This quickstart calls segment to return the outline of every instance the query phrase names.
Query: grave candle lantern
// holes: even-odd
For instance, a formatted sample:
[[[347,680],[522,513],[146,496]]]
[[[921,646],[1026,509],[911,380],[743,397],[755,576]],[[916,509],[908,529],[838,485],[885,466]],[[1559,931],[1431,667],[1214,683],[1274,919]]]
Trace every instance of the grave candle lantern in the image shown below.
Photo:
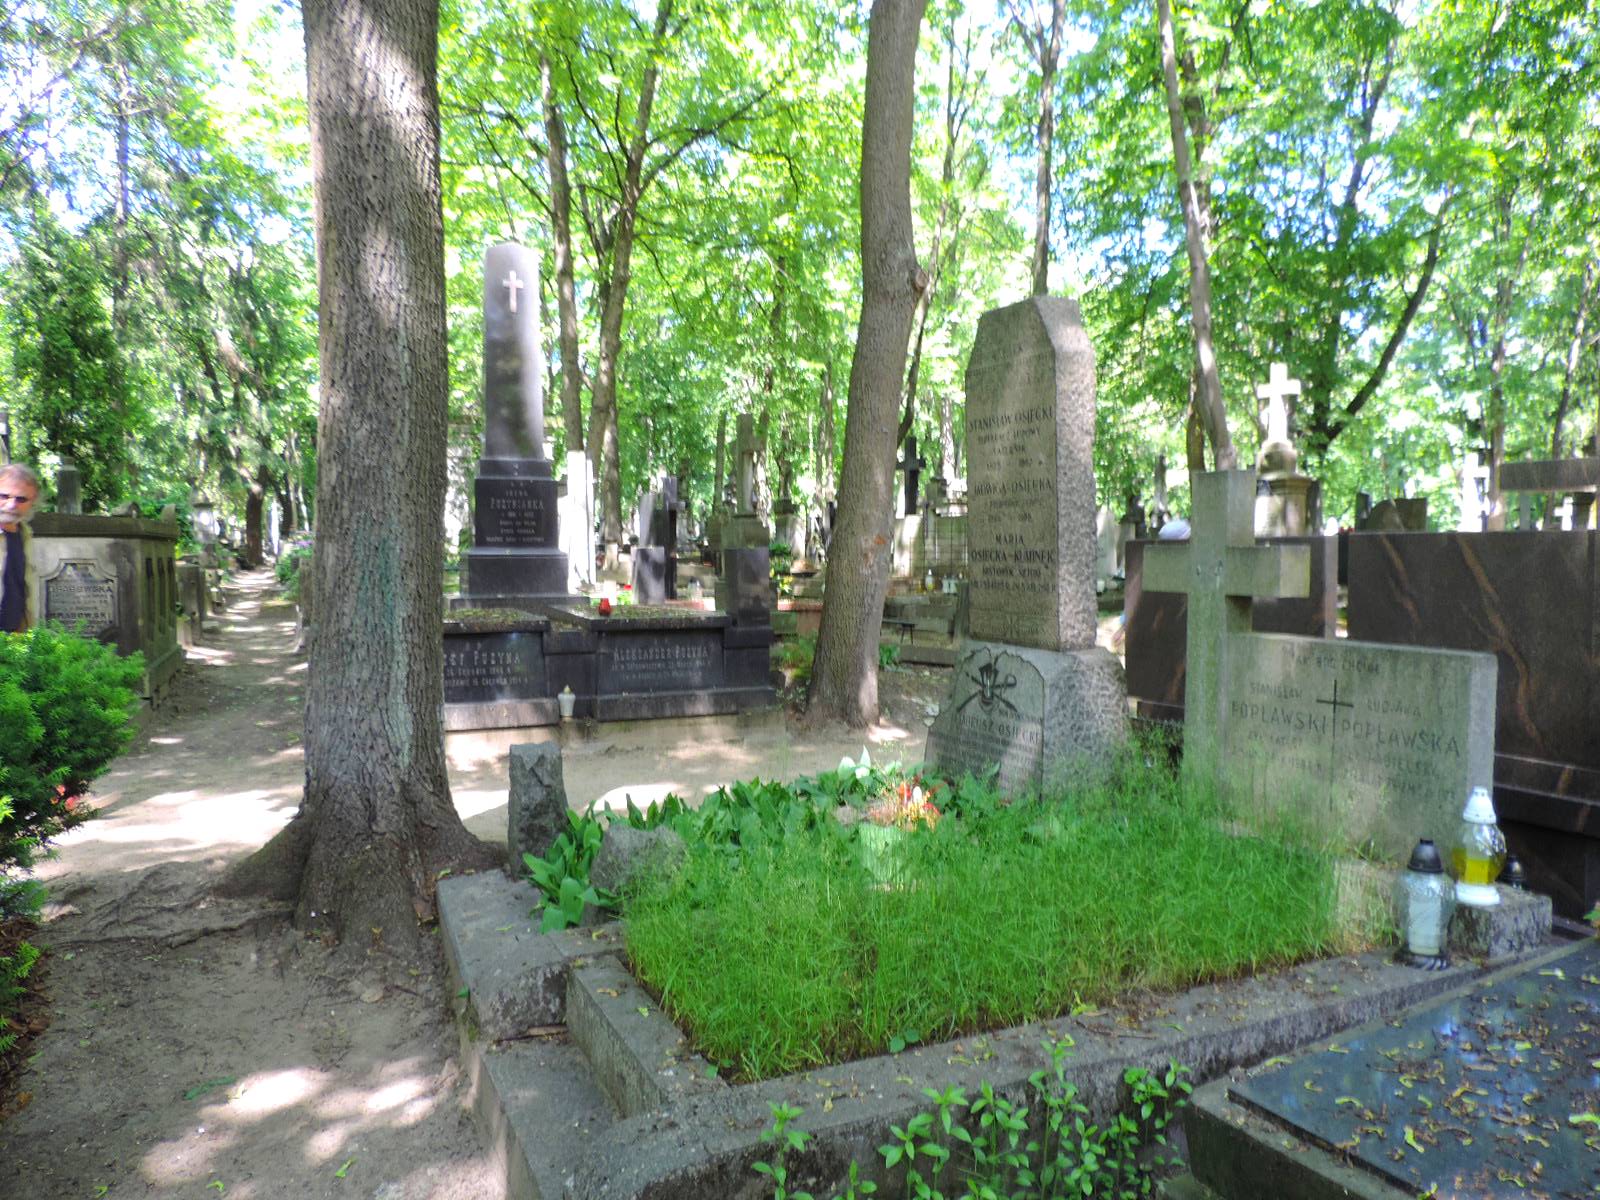
[[[1473,789],[1464,810],[1457,845],[1453,852],[1453,865],[1456,877],[1456,901],[1474,907],[1492,907],[1500,903],[1500,897],[1494,883],[1499,876],[1507,855],[1506,841],[1498,828],[1491,794],[1487,788],[1480,786]]]
[[[1400,877],[1397,887],[1397,909],[1404,940],[1400,960],[1408,965],[1431,970],[1447,967],[1447,942],[1449,925],[1455,902],[1450,880],[1446,875],[1438,849],[1430,839],[1422,839],[1414,849],[1406,870]]]

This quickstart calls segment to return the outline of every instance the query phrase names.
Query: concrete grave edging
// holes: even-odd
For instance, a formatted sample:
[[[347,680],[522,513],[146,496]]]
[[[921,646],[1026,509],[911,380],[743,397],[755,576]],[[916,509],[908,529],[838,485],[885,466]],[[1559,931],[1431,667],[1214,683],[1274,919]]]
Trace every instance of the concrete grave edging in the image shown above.
[[[1170,1059],[1189,1067],[1196,1087],[1240,1066],[1289,1051],[1442,994],[1487,973],[1474,965],[1427,973],[1396,966],[1379,953],[1317,962],[1279,973],[1190,990],[1144,1021],[1118,1028],[1086,1015],[1059,1018],[757,1083],[729,1086],[706,1077],[704,1060],[682,1053],[684,1036],[610,954],[621,944],[617,925],[548,935],[543,950],[526,924],[488,939],[482,929],[516,905],[532,906],[531,887],[491,874],[441,882],[440,913],[454,970],[459,956],[468,964],[458,977],[489,994],[468,993],[485,1036],[484,1010],[506,1017],[514,1036],[553,1011],[549,997],[558,979],[575,988],[560,1009],[576,1042],[612,1059],[610,1067],[589,1062],[589,1078],[598,1080],[624,1118],[588,1138],[561,1194],[565,1200],[646,1200],[762,1194],[751,1162],[771,1155],[760,1134],[772,1124],[770,1105],[781,1101],[805,1110],[797,1125],[814,1136],[806,1151],[789,1159],[791,1187],[822,1189],[835,1183],[854,1159],[868,1178],[885,1181],[875,1147],[889,1139],[889,1128],[931,1107],[922,1089],[961,1086],[973,1097],[983,1082],[1016,1099],[1026,1091],[1030,1074],[1048,1066],[1047,1039],[1072,1037],[1067,1074],[1095,1121],[1105,1121],[1121,1104],[1126,1069],[1164,1070]],[[544,1190],[522,1191],[518,1185],[550,1171],[528,1162],[506,1166],[514,1195],[556,1200]],[[515,1009],[498,998],[536,980],[540,1004]],[[518,961],[485,967],[481,955],[509,947]],[[497,1058],[464,1033],[466,1058]],[[537,1149],[519,1137],[507,1154],[537,1154]],[[478,927],[477,937],[461,937],[455,927],[465,918]],[[500,1127],[531,1124],[508,1114]],[[494,1102],[487,1089],[479,1089],[479,1104]]]

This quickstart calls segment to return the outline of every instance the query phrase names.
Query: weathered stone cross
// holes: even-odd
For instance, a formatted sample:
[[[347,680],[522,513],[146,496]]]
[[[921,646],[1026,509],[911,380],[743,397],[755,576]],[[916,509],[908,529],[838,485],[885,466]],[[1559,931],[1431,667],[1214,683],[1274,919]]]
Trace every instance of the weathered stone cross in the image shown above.
[[[1289,378],[1286,363],[1274,362],[1270,366],[1268,383],[1256,385],[1257,398],[1267,402],[1268,418],[1267,441],[1289,441],[1287,400],[1300,396],[1302,388],[1301,381]]]
[[[502,286],[509,292],[509,311],[515,314],[518,310],[518,292],[526,287],[526,283],[518,277],[514,269],[508,273],[507,278],[502,282]]]
[[[1187,545],[1161,544],[1147,547],[1143,567],[1143,590],[1188,593],[1183,769],[1186,779],[1216,779],[1230,689],[1229,639],[1250,633],[1252,599],[1306,597],[1310,591],[1310,549],[1305,546],[1256,546],[1254,534],[1255,472],[1246,470],[1202,473],[1193,477],[1192,536]]]
[[[737,419],[737,435],[736,442],[738,490],[736,509],[737,515],[753,515],[755,511],[755,462],[759,449],[755,434],[754,419],[750,414],[740,414]]]

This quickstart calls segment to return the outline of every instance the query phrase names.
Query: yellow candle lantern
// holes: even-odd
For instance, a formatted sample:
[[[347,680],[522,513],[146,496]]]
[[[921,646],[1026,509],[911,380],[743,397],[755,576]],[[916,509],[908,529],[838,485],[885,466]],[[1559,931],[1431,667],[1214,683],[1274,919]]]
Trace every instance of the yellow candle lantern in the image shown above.
[[[1465,807],[1456,846],[1451,854],[1456,882],[1456,898],[1459,904],[1475,907],[1491,907],[1500,903],[1500,896],[1494,885],[1502,870],[1507,854],[1506,840],[1497,825],[1492,797],[1488,788],[1480,786],[1473,789]]]

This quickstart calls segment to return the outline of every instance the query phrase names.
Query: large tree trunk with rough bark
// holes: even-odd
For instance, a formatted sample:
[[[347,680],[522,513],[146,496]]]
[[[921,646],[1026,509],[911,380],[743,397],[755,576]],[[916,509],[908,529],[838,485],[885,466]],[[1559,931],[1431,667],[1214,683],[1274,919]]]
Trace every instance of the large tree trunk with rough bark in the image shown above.
[[[442,737],[442,515],[446,478],[446,344],[436,68],[437,0],[395,0],[377,9],[331,0],[304,3],[318,260],[321,393],[319,416],[318,531],[305,731],[306,786],[300,810],[281,834],[232,873],[223,890],[296,899],[296,924],[334,935],[355,951],[379,944],[407,952],[419,945],[418,919],[431,915],[435,880],[443,869],[493,862],[492,852],[466,831],[451,804]]]
[[[662,0],[655,17],[652,53],[643,74],[633,127],[625,156],[610,246],[610,270],[603,293],[595,375],[591,395],[590,455],[596,466],[604,542],[620,543],[622,536],[617,398],[617,368],[621,350],[623,317],[629,285],[638,208],[644,185],[644,159],[650,147],[649,130],[662,56],[674,8],[673,0]]]
[[[870,19],[861,177],[863,300],[850,379],[839,509],[810,693],[811,711],[858,726],[873,723],[878,717],[877,648],[892,556],[894,461],[896,419],[914,309],[929,280],[916,262],[910,200],[910,149],[913,129],[916,54],[926,0],[874,0]]]
[[[1178,81],[1175,34],[1168,0],[1157,0],[1162,65],[1181,209],[1184,220],[1187,252],[1191,269],[1191,315],[1196,361],[1196,406],[1214,450],[1215,466],[1219,471],[1235,468],[1237,457],[1228,428],[1212,335],[1211,316],[1211,293],[1205,223],[1197,193]]]

